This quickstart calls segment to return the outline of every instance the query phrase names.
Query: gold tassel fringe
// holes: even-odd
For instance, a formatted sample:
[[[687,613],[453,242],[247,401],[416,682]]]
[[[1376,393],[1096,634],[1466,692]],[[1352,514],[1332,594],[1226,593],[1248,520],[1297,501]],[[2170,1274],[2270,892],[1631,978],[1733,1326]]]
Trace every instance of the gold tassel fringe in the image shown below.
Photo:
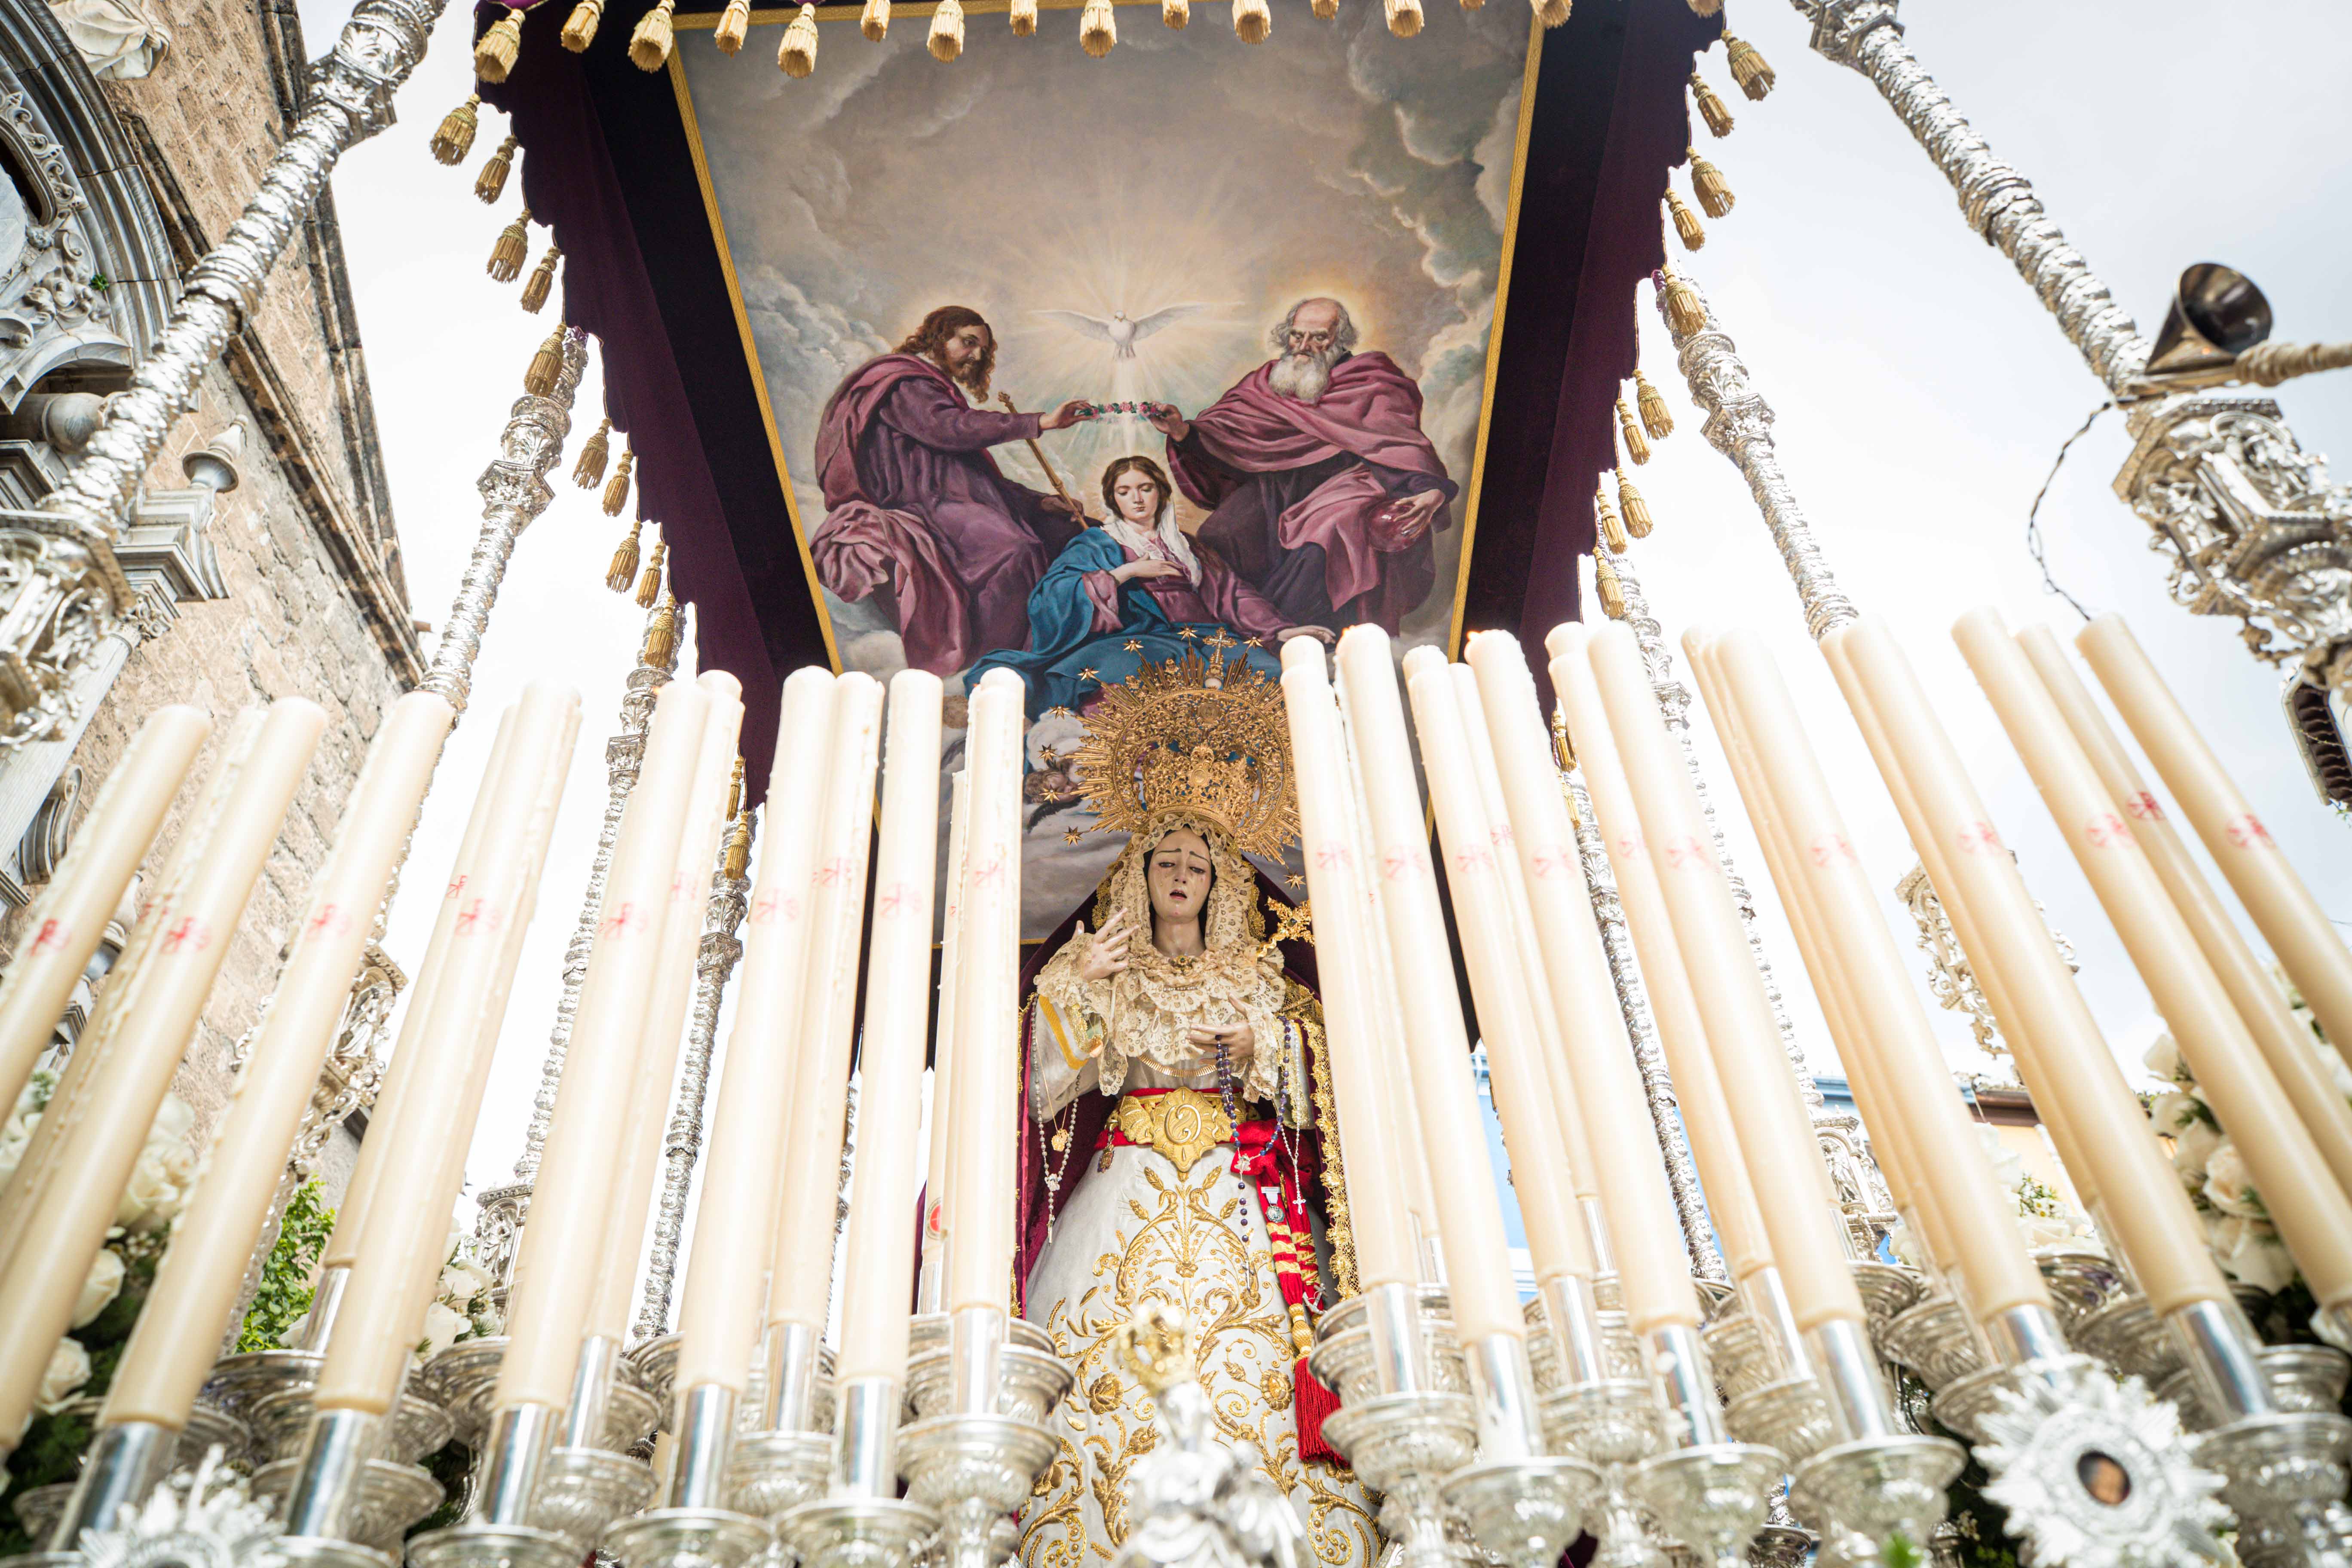
[[[650,619],[642,648],[642,659],[646,664],[664,669],[673,668],[677,654],[677,611],[674,600],[665,597]]]
[[[1687,81],[1702,119],[1712,136],[1719,139],[1730,133],[1736,123],[1727,108],[1695,68]]]
[[[1644,499],[1621,468],[1615,474],[1619,494],[1618,498],[1626,533],[1635,540],[1649,538],[1654,527],[1654,520]]]
[[[1547,28],[1558,27],[1567,22],[1571,13],[1570,0],[1533,0],[1535,14],[1540,24]]]
[[[634,450],[625,446],[613,477],[606,484],[601,499],[601,508],[607,516],[618,517],[627,502],[634,463]],[[623,584],[614,591],[624,591],[626,585]]]
[[[1117,29],[1110,0],[1087,0],[1082,14],[1080,40],[1082,47],[1090,58],[1104,58],[1117,43]]]
[[[1181,30],[1187,26],[1190,17],[1189,0],[1162,0],[1161,16],[1164,26],[1172,30]]]
[[[1664,200],[1678,238],[1685,250],[1697,251],[1706,244],[1706,232],[1696,215],[1683,202],[1678,194],[1669,190],[1665,195]]]
[[[1696,15],[1703,16],[1713,16],[1718,15],[1722,8],[1723,0],[1687,0],[1690,10]]]
[[[662,595],[667,559],[667,543],[657,539],[651,547],[650,556],[637,584],[635,599],[640,607],[651,609]]]
[[[489,278],[500,283],[511,282],[517,278],[527,257],[530,209],[526,206],[498,236],[488,260],[487,268]]]
[[[1696,152],[1695,147],[1686,150],[1697,202],[1708,217],[1719,219],[1727,216],[1735,205],[1736,198],[1727,181],[1717,165]]]
[[[1615,403],[1621,435],[1628,456],[1635,465],[1644,464],[1650,459],[1651,450],[1641,426],[1637,422],[1621,395]]]
[[[519,143],[516,138],[510,135],[504,139],[478,174],[474,188],[476,197],[485,205],[495,205],[502,196]]]
[[[524,389],[529,395],[543,398],[551,396],[562,366],[562,349],[565,328],[560,323],[535,353],[523,379]]]
[[[657,4],[641,18],[633,32],[629,47],[629,58],[642,70],[650,72],[661,69],[667,62],[674,41],[674,0],[658,0]]]
[[[505,83],[519,57],[523,13],[510,9],[475,42],[474,60],[477,76],[482,80],[493,84]]]
[[[730,0],[713,31],[713,42],[721,53],[731,58],[740,52],[748,36],[750,0]]]
[[[430,140],[429,146],[433,157],[443,165],[453,166],[462,163],[473,146],[478,127],[478,108],[481,100],[477,93],[448,111]]]
[[[1670,327],[1675,334],[1685,336],[1704,330],[1706,324],[1706,313],[1695,288],[1667,268],[1665,271],[1664,310]]]
[[[1605,490],[1597,488],[1594,501],[1597,542],[1610,553],[1622,553],[1628,547],[1629,542],[1623,526]]]
[[[609,436],[612,421],[606,416],[583,445],[572,470],[572,479],[576,487],[583,489],[593,488],[604,477],[609,454]]]
[[[1234,0],[1233,19],[1235,34],[1244,42],[1253,44],[1263,43],[1271,32],[1271,16],[1265,0]]]
[[[741,810],[739,805],[727,844],[721,874],[730,880],[741,880],[747,876],[751,837],[750,813]]]
[[[730,795],[725,815],[727,818],[733,819],[742,813],[746,767],[744,760],[740,754],[733,761],[730,779]]]
[[[1384,0],[1387,26],[1393,36],[1412,38],[1422,30],[1424,19],[1421,0]]]
[[[884,41],[891,21],[891,0],[866,0],[861,15],[861,33],[867,41],[877,43]]]
[[[964,16],[960,0],[940,0],[932,18],[927,40],[927,48],[934,58],[943,63],[952,62],[961,55],[964,43]]]
[[[560,42],[566,50],[575,53],[584,52],[593,41],[598,32],[604,7],[604,0],[577,0],[560,35]]]
[[[560,248],[551,244],[524,287],[520,300],[522,309],[529,313],[537,313],[545,304],[549,299],[561,255]]]
[[[778,65],[784,74],[795,79],[806,79],[814,69],[819,41],[814,4],[804,1],[787,27],[778,55]],[[730,5],[743,1],[730,0]]]
[[[641,520],[632,523],[628,533],[616,549],[605,576],[605,584],[612,592],[624,594],[629,591],[636,576],[640,554],[639,539],[643,525]]]
[[[1635,375],[1637,403],[1643,429],[1654,439],[1663,440],[1671,435],[1675,427],[1674,420],[1663,396],[1637,368]]]
[[[1622,586],[1612,564],[1605,552],[1596,550],[1594,554],[1596,586],[1603,613],[1611,619],[1621,620],[1626,616],[1627,606]]]
[[[1329,21],[1335,19],[1338,14],[1338,0],[1310,0],[1311,14],[1318,20]]]
[[[1037,0],[1013,0],[1008,8],[1008,21],[1014,37],[1026,37],[1034,36],[1038,24]]]
[[[1751,101],[1760,101],[1769,94],[1776,81],[1776,74],[1756,47],[1727,32],[1721,36],[1727,50],[1727,61],[1736,83]]]

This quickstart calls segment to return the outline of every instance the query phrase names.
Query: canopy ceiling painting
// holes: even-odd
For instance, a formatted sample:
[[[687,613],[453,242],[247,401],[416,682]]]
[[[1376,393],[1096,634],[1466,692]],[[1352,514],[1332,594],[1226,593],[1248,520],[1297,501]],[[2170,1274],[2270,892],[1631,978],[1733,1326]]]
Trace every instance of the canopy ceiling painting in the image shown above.
[[[717,12],[680,13],[667,69],[637,72],[614,36],[576,57],[555,47],[556,5],[528,17],[521,62],[491,97],[513,113],[527,201],[564,247],[566,318],[606,340],[607,408],[637,453],[638,515],[661,526],[678,596],[695,605],[703,660],[742,675],[753,710],[744,750],[760,757],[780,674],[815,659],[883,678],[912,664],[950,683],[942,790],[963,752],[957,694],[988,668],[1011,668],[1028,687],[1024,934],[1041,937],[1087,895],[1119,847],[1075,797],[1070,761],[1102,687],[1188,651],[1277,673],[1280,643],[1376,621],[1408,645],[1456,646],[1465,628],[1547,625],[1571,615],[1597,473],[1614,462],[1612,405],[1633,364],[1638,281],[1662,261],[1657,201],[1688,140],[1681,83],[1718,26],[1665,0],[1588,0],[1558,29],[1500,0],[1475,10],[1434,6],[1417,37],[1392,37],[1377,6],[1349,5],[1331,22],[1285,10],[1262,47],[1240,43],[1224,4],[1198,5],[1181,32],[1148,3],[1118,7],[1118,45],[1101,59],[1069,46],[1077,13],[1046,8],[1034,38],[1012,37],[1001,8],[968,7],[971,45],[946,66],[926,53],[929,6],[901,6],[882,42],[862,39],[855,6],[818,11],[820,68],[797,80],[770,67],[792,12],[759,12],[740,56],[710,47]]]

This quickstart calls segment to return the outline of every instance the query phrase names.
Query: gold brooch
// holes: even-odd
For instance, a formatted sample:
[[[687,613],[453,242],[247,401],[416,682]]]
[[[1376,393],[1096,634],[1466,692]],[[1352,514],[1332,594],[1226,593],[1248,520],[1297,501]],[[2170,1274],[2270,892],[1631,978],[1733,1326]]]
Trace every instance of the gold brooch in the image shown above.
[[[1201,1154],[1234,1137],[1233,1123],[1217,1099],[1189,1089],[1178,1088],[1150,1095],[1129,1095],[1122,1098],[1117,1111],[1119,1132],[1133,1143],[1149,1147],[1167,1157],[1184,1176]]]

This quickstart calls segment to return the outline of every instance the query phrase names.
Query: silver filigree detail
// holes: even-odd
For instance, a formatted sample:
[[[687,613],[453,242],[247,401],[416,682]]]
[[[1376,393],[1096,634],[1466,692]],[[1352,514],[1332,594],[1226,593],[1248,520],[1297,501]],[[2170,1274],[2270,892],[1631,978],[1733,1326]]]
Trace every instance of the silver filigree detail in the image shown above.
[[[208,1568],[282,1568],[286,1559],[278,1545],[279,1529],[267,1506],[249,1498],[244,1478],[225,1471],[223,1448],[216,1447],[208,1451],[193,1471],[155,1488],[135,1512],[126,1506],[115,1529],[85,1531],[76,1546],[88,1568],[179,1568],[194,1563]]]
[[[1918,945],[1928,960],[1927,979],[1931,994],[1942,1008],[1966,1014],[1978,1048],[1991,1056],[2007,1057],[2010,1053],[1993,1012],[1975,977],[1970,963],[1923,865],[1917,863],[1895,884],[1895,896],[1905,903],[1918,928]],[[2056,949],[2071,972],[2080,972],[2080,962],[2070,942],[2047,921],[2046,910],[2035,900]]]
[[[2035,1560],[2079,1568],[2191,1568],[2218,1555],[2212,1531],[2229,1517],[2217,1497],[2224,1478],[2200,1466],[2181,1435],[2176,1408],[2151,1397],[2137,1377],[2116,1381],[2095,1367],[2054,1381],[2027,1366],[1980,1420],[1986,1439],[1975,1452],[1990,1474],[1983,1493],[2006,1510],[2009,1533],[2032,1543]],[[2098,1479],[2120,1482],[2120,1496],[2103,1497],[2090,1489]]]

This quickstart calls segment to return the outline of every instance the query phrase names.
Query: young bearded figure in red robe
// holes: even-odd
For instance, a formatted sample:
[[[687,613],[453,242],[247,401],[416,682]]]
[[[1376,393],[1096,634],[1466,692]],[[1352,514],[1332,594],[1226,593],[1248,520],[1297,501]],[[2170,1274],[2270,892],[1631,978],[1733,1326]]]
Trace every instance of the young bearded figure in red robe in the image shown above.
[[[1435,578],[1432,533],[1449,525],[1448,504],[1458,489],[1420,426],[1420,387],[1380,351],[1355,352],[1356,330],[1343,305],[1331,299],[1308,299],[1296,304],[1270,336],[1277,354],[1189,422],[1172,409],[1152,414],[1152,423],[1168,439],[1169,465],[1181,489],[1211,513],[1196,535],[1294,624],[1338,627],[1366,621],[1395,633],[1402,617],[1426,599]]]
[[[1044,415],[997,413],[971,405],[987,393],[996,347],[987,321],[967,307],[933,310],[895,353],[876,357],[845,376],[823,412],[814,450],[826,514],[809,543],[822,584],[847,603],[885,594],[910,666],[948,677],[992,649],[1023,649],[1028,643],[1027,598],[1055,555],[1084,526],[1076,503],[1016,484],[1001,474],[988,449],[1078,423],[1083,404],[1074,399]]]

